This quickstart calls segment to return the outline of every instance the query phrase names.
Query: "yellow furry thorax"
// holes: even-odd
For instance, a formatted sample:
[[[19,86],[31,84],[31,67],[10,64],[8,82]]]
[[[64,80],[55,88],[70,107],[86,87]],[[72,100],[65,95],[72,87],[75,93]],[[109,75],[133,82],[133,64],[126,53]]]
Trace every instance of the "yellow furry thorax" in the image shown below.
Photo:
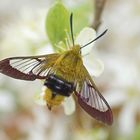
[[[82,77],[80,76],[84,74],[80,73],[82,72],[81,69],[83,66],[82,55],[81,57],[80,50],[80,46],[78,45],[74,45],[76,46],[73,46],[70,50],[63,52],[61,56],[58,59],[55,64],[54,69],[55,70],[57,71],[57,76],[58,74],[61,78],[62,77],[69,82],[74,82],[76,78],[77,80],[80,79],[80,81]]]

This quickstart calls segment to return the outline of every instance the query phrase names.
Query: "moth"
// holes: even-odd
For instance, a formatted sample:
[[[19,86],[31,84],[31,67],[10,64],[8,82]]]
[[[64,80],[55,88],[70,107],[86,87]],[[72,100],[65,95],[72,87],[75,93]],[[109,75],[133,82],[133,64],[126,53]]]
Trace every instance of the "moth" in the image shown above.
[[[101,34],[94,39],[83,46],[74,43],[72,22],[73,18],[72,13],[70,16],[70,29],[71,33],[72,45],[69,50],[59,53],[55,53],[44,55],[35,56],[17,57],[6,58],[6,59],[0,61],[0,73],[4,74],[13,78],[22,80],[33,81],[37,79],[44,80],[44,86],[46,87],[45,91],[45,95],[44,98],[46,102],[49,109],[50,109],[55,106],[59,105],[63,102],[64,98],[71,96],[73,94],[77,97],[77,101],[83,110],[85,110],[89,115],[97,120],[109,125],[113,124],[113,117],[111,109],[104,97],[101,94],[87,70],[83,63],[81,52],[81,49],[87,46],[92,43],[105,34],[107,30],[106,30]]]

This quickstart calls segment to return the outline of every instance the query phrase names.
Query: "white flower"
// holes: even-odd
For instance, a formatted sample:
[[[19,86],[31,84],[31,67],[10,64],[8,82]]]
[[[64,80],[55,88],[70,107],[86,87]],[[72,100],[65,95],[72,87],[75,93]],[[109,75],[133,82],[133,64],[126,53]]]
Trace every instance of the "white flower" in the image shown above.
[[[0,90],[0,111],[3,112],[12,112],[15,108],[16,107],[13,96],[12,97],[11,93],[5,90]]]
[[[103,72],[104,68],[103,62],[99,59],[97,57],[97,53],[94,46],[94,42],[90,44],[82,49],[83,60],[84,64],[88,70],[92,77],[93,76],[98,76]],[[76,39],[76,44],[80,44],[78,45],[83,46],[85,45],[91,41],[96,38],[96,31],[94,29],[87,27],[85,27],[79,34]]]
[[[83,29],[79,34],[76,39],[75,43],[81,45],[79,46],[84,46],[85,45],[91,41],[96,38],[96,31],[91,28],[87,27],[83,28]],[[89,45],[82,49],[82,55],[86,55],[89,54],[92,49],[92,48],[94,44],[94,42],[90,44]]]
[[[33,11],[29,9],[26,9],[21,12],[18,22],[17,20],[16,22],[10,24],[7,29],[6,25],[2,30],[4,36],[0,43],[1,48],[0,55],[1,58],[5,57],[14,56],[27,55],[31,55],[31,53],[36,53],[37,50],[42,48],[47,41],[47,39],[44,28],[44,18],[46,13],[43,10],[31,12]]]
[[[102,72],[104,68],[104,66],[102,62],[97,58],[95,57],[97,56],[96,51],[92,51],[96,48],[93,48],[94,44],[94,42],[90,44],[82,49],[82,53],[83,59],[84,64],[91,75],[92,76],[99,76]],[[81,47],[85,45],[91,41],[96,38],[96,31],[91,28],[85,27],[87,28],[85,28],[80,32],[75,41],[75,44],[79,44]],[[71,95],[69,98],[65,98],[64,103],[63,101],[64,110],[65,114],[69,115],[73,113],[75,110],[75,104],[74,100]],[[36,98],[38,103],[42,105],[46,105],[46,101],[45,103],[43,99],[44,95],[44,87],[40,96],[37,95]]]

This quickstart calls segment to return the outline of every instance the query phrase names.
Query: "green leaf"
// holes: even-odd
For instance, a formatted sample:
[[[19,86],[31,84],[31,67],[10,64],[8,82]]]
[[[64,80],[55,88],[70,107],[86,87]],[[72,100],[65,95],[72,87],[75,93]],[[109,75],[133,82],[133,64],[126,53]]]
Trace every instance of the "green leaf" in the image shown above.
[[[68,33],[70,29],[69,24],[69,19],[70,15],[68,11],[61,2],[56,2],[50,9],[48,12],[48,14],[46,20],[46,24],[45,24],[48,37],[52,45],[55,50],[58,50],[57,45],[60,41],[61,41],[65,42],[66,36],[66,29]]]
[[[137,125],[133,134],[132,137],[133,140],[140,140],[140,124],[137,124]]]
[[[74,24],[73,22],[74,30],[74,34],[78,35],[76,34],[78,33],[85,27],[90,26],[90,19],[91,21],[90,17],[92,16],[91,13],[93,13],[93,9],[92,4],[90,1],[88,1],[84,2],[83,4],[81,4],[78,6],[72,9],[74,16]]]

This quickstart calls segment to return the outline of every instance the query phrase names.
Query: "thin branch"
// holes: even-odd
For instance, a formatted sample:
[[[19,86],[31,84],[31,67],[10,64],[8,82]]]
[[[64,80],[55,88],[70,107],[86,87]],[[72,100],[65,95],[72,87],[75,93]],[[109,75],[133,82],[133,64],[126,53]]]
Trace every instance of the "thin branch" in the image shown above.
[[[106,2],[106,0],[92,0],[94,1],[95,11],[95,15],[94,20],[92,26],[96,31],[97,31],[101,23],[101,17],[104,7],[104,6]]]

